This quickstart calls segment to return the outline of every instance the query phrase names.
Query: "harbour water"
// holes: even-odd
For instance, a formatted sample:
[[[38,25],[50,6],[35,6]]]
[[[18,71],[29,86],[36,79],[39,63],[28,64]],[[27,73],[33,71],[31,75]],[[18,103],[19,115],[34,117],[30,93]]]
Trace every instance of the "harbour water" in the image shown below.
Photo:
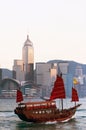
[[[80,103],[82,104],[78,110],[77,111],[74,118],[68,122],[63,123],[59,123],[53,122],[54,123],[48,122],[44,124],[37,124],[25,122],[20,120],[14,113],[14,108],[15,108],[17,104],[15,103],[15,99],[0,99],[0,130],[86,130],[86,98],[82,98],[84,99],[80,99]]]

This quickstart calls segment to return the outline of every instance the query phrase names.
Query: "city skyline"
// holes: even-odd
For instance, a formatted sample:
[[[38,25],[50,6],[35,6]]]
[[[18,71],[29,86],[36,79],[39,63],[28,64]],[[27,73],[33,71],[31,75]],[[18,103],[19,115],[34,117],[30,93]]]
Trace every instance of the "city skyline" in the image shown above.
[[[85,48],[86,40],[85,35],[86,37],[86,1],[84,0],[60,0],[62,1],[56,0],[35,0],[37,1],[31,0],[7,0],[0,1],[0,20],[1,18],[0,25],[0,66],[1,68],[5,68],[12,69],[14,59],[21,59],[22,55],[22,50],[23,44],[28,34],[32,42],[34,47],[34,62],[46,62],[52,59],[52,60],[56,59],[67,60],[71,60],[75,61],[79,63],[86,64],[86,60],[85,53],[86,49]]]

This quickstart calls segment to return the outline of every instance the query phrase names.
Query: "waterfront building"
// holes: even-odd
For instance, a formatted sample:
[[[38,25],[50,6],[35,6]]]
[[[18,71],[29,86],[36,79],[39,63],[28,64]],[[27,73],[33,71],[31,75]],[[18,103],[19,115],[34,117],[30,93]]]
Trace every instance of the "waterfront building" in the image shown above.
[[[83,71],[82,66],[78,65],[77,65],[75,70],[75,74],[78,78],[78,76],[82,76],[83,75]]]
[[[65,90],[66,90],[66,95],[67,97],[71,97],[71,91],[73,86],[73,75],[71,73],[69,73],[69,63],[68,62],[60,62],[58,63],[58,72],[60,68],[60,72],[62,72],[62,76],[64,80]],[[59,73],[59,72],[58,73]]]
[[[55,80],[57,71],[57,67],[53,67],[55,66],[50,63],[38,62],[40,63],[36,63],[36,84],[39,86],[40,90],[40,95],[44,97],[45,96],[49,96],[50,94],[50,90],[51,92],[52,85]]]
[[[56,75],[60,73],[62,73],[62,76],[64,80],[64,82],[66,89],[67,97],[70,97],[71,95],[71,91],[73,83],[73,75],[68,73],[69,72],[68,68],[69,70],[69,63],[67,62],[51,63],[47,63],[39,62],[41,63],[36,63],[36,83],[40,88],[41,91],[40,96],[41,94],[44,98],[44,96],[48,96],[49,97],[54,84],[55,78],[56,80]]]
[[[14,60],[13,73],[13,78],[19,80],[20,81],[24,81],[24,77],[25,73],[24,75],[23,64],[23,60]]]

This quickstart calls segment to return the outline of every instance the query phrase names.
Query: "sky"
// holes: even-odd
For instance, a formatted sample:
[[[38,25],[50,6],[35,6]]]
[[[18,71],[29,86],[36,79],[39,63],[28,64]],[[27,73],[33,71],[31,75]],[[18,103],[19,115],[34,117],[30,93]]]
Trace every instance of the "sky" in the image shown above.
[[[28,35],[33,44],[34,50],[34,62],[47,62],[47,61],[56,59],[59,60],[70,60],[75,61],[79,63],[86,64],[86,0],[0,0],[0,67],[2,68],[6,68],[12,70],[14,59],[22,59],[22,48],[26,40],[27,36]]]

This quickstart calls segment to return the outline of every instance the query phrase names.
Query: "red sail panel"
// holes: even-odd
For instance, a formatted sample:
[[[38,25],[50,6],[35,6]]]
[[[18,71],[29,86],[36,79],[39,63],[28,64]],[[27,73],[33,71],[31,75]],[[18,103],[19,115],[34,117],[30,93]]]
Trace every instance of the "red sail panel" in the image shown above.
[[[76,89],[72,87],[72,101],[79,101],[78,94]]]
[[[23,101],[23,96],[21,91],[19,90],[17,90],[16,102],[20,102]]]
[[[57,75],[57,78],[54,84],[54,87],[51,93],[50,100],[57,99],[57,98],[62,99],[66,97],[65,92],[64,83],[62,77]]]

